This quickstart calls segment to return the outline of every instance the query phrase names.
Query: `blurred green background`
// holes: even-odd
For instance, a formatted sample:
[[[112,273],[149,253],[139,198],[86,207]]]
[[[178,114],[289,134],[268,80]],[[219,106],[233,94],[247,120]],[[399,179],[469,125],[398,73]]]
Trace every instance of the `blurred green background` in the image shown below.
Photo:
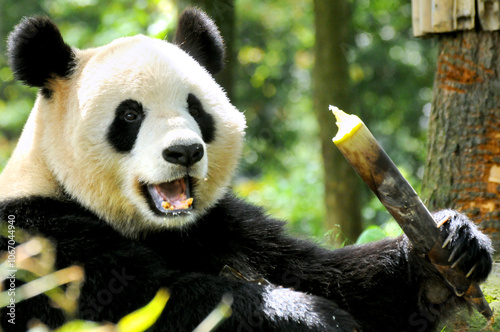
[[[275,0],[271,1],[249,0],[182,1],[156,0],[152,1],[112,0],[0,0],[0,144],[0,169],[5,165],[32,107],[37,91],[14,81],[6,59],[6,37],[23,16],[48,15],[56,21],[67,43],[74,47],[85,48],[103,45],[118,37],[140,33],[155,37],[172,39],[180,10],[191,4],[202,6],[211,3],[213,17],[220,22],[234,8],[233,73],[234,83],[229,88],[233,103],[245,113],[248,123],[247,139],[238,175],[234,182],[235,191],[256,203],[265,206],[271,214],[289,221],[292,232],[323,241],[339,231],[326,229],[323,220],[326,212],[323,203],[323,173],[317,121],[313,110],[312,91],[312,74],[315,39],[313,2],[302,0]],[[360,115],[411,183],[418,189],[423,175],[426,130],[430,108],[431,90],[435,67],[436,48],[431,40],[418,40],[411,35],[411,3],[403,0],[350,0],[351,19],[347,23],[352,34],[352,39],[341,46],[348,64],[354,109],[345,111]],[[359,198],[362,203],[363,226],[368,229],[357,241],[364,242],[400,232],[396,224],[388,223],[389,215],[366,189]],[[335,136],[336,128],[331,128],[331,136]]]

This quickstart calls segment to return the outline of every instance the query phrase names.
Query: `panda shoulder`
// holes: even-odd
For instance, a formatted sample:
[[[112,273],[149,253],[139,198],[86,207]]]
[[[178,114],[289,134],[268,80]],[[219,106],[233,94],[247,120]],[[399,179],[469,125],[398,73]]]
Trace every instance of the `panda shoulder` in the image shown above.
[[[26,230],[32,235],[38,234],[51,236],[55,239],[70,237],[79,237],[85,234],[108,233],[113,232],[109,226],[95,215],[77,203],[72,201],[58,200],[46,197],[30,196],[32,197],[12,199],[0,202],[0,220],[12,220],[12,224],[18,229]]]
[[[238,197],[232,193],[227,193],[218,203],[215,208],[210,211],[205,218],[211,219],[209,223],[218,223],[224,220],[225,226],[233,230],[237,230],[246,233],[250,236],[258,236],[264,234],[282,234],[286,225],[284,221],[279,220],[272,217],[261,207],[249,202],[242,198]]]

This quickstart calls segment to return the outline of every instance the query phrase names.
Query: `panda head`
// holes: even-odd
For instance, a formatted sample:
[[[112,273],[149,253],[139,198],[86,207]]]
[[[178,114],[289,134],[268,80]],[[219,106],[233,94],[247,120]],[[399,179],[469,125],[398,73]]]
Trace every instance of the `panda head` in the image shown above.
[[[219,200],[226,191],[239,158],[245,126],[244,116],[230,102],[212,76],[223,68],[224,46],[217,27],[204,13],[196,9],[188,9],[181,15],[174,42],[170,43],[140,35],[118,39],[105,46],[84,50],[72,48],[65,44],[57,27],[48,18],[26,18],[17,26],[8,39],[9,61],[16,78],[31,86],[40,87],[40,92],[17,148],[2,175],[4,185],[8,185],[15,196],[40,195],[70,197],[97,214],[123,233],[132,236],[164,228],[181,227],[194,221]]]

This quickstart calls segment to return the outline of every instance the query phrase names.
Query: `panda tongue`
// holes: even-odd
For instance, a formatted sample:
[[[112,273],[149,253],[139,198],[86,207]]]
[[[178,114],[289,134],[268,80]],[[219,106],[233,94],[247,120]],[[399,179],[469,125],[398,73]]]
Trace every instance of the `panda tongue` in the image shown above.
[[[171,203],[174,207],[179,204],[186,199],[186,184],[184,178],[183,178],[169,182],[163,183],[156,185],[155,184],[155,188],[164,201]]]

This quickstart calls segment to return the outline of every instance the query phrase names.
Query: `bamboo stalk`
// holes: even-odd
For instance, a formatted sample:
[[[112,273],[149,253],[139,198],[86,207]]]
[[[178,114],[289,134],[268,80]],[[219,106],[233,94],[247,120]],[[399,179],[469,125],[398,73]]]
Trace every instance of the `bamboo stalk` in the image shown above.
[[[444,244],[445,240],[441,236],[436,222],[415,191],[403,176],[363,122],[357,116],[347,114],[335,107],[329,106],[336,117],[339,130],[333,141],[359,175],[364,180],[401,227],[413,246],[419,253],[427,255],[433,264],[459,297],[462,296],[484,316],[490,321],[492,312],[478,284],[469,280],[464,272],[452,267],[448,260],[450,252]]]

